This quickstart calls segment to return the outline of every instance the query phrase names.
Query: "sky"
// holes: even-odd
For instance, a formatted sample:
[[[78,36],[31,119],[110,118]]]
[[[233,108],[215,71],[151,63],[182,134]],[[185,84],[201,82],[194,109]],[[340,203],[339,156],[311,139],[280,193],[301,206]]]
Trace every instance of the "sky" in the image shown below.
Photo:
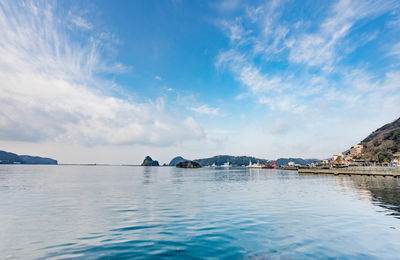
[[[276,159],[281,157],[326,158],[343,151],[360,142],[375,129],[400,117],[400,2],[388,0],[287,1],[283,0],[263,1],[186,1],[182,0],[126,1],[87,0],[33,1],[5,0],[0,3],[0,149],[16,153],[52,157],[63,163],[140,164],[146,155],[165,164],[176,156],[194,159],[222,154],[255,156],[259,158]]]

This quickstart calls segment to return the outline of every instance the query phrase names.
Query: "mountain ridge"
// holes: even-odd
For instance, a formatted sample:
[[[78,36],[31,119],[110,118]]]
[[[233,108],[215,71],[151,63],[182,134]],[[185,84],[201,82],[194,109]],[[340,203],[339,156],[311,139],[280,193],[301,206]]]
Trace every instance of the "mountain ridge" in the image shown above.
[[[51,158],[35,156],[25,155],[20,155],[13,153],[0,150],[0,164],[46,164],[57,165],[58,161]]]
[[[364,146],[364,151],[362,155],[358,156],[357,159],[361,159],[369,161],[390,162],[394,158],[393,154],[400,152],[400,117],[392,122],[385,125],[375,130],[359,143]]]
[[[241,156],[221,155],[217,155],[212,157],[192,160],[198,163],[202,166],[213,165],[213,164],[217,165],[221,165],[229,161],[233,166],[237,166],[248,165],[250,161],[253,163],[269,164],[274,160],[258,158],[250,156]],[[315,161],[322,161],[319,159],[313,159],[293,158],[280,158],[275,160],[276,166],[280,166],[287,165],[289,161],[298,164],[303,165],[310,164]]]

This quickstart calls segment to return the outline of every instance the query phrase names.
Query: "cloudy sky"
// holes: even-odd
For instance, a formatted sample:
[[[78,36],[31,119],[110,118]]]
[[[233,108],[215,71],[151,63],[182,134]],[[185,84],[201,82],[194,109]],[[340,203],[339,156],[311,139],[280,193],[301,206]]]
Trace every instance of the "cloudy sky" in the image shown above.
[[[142,1],[66,1],[21,1],[7,0],[0,3],[0,149],[17,153],[52,157],[63,163],[141,163],[145,155],[150,155],[164,164],[178,154],[190,159],[212,156],[219,154],[247,155],[271,159],[282,157],[326,158],[359,142],[373,130],[400,117],[400,2],[387,0],[296,1],[292,0],[258,1]]]

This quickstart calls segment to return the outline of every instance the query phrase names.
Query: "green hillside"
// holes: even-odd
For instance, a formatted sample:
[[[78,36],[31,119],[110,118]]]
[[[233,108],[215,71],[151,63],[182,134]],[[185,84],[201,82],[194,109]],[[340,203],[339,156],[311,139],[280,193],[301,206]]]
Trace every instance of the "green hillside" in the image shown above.
[[[390,162],[393,158],[393,154],[400,151],[400,118],[393,122],[385,125],[371,133],[371,134],[360,143],[364,145],[364,152],[361,158],[369,161]]]

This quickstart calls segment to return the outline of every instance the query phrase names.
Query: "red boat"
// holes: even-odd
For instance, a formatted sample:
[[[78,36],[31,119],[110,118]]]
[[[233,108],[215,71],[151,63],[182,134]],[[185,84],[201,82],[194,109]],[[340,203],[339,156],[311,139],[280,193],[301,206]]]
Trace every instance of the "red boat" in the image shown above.
[[[276,162],[274,161],[270,162],[272,163],[266,164],[264,164],[263,163],[262,168],[274,169],[276,166]]]

